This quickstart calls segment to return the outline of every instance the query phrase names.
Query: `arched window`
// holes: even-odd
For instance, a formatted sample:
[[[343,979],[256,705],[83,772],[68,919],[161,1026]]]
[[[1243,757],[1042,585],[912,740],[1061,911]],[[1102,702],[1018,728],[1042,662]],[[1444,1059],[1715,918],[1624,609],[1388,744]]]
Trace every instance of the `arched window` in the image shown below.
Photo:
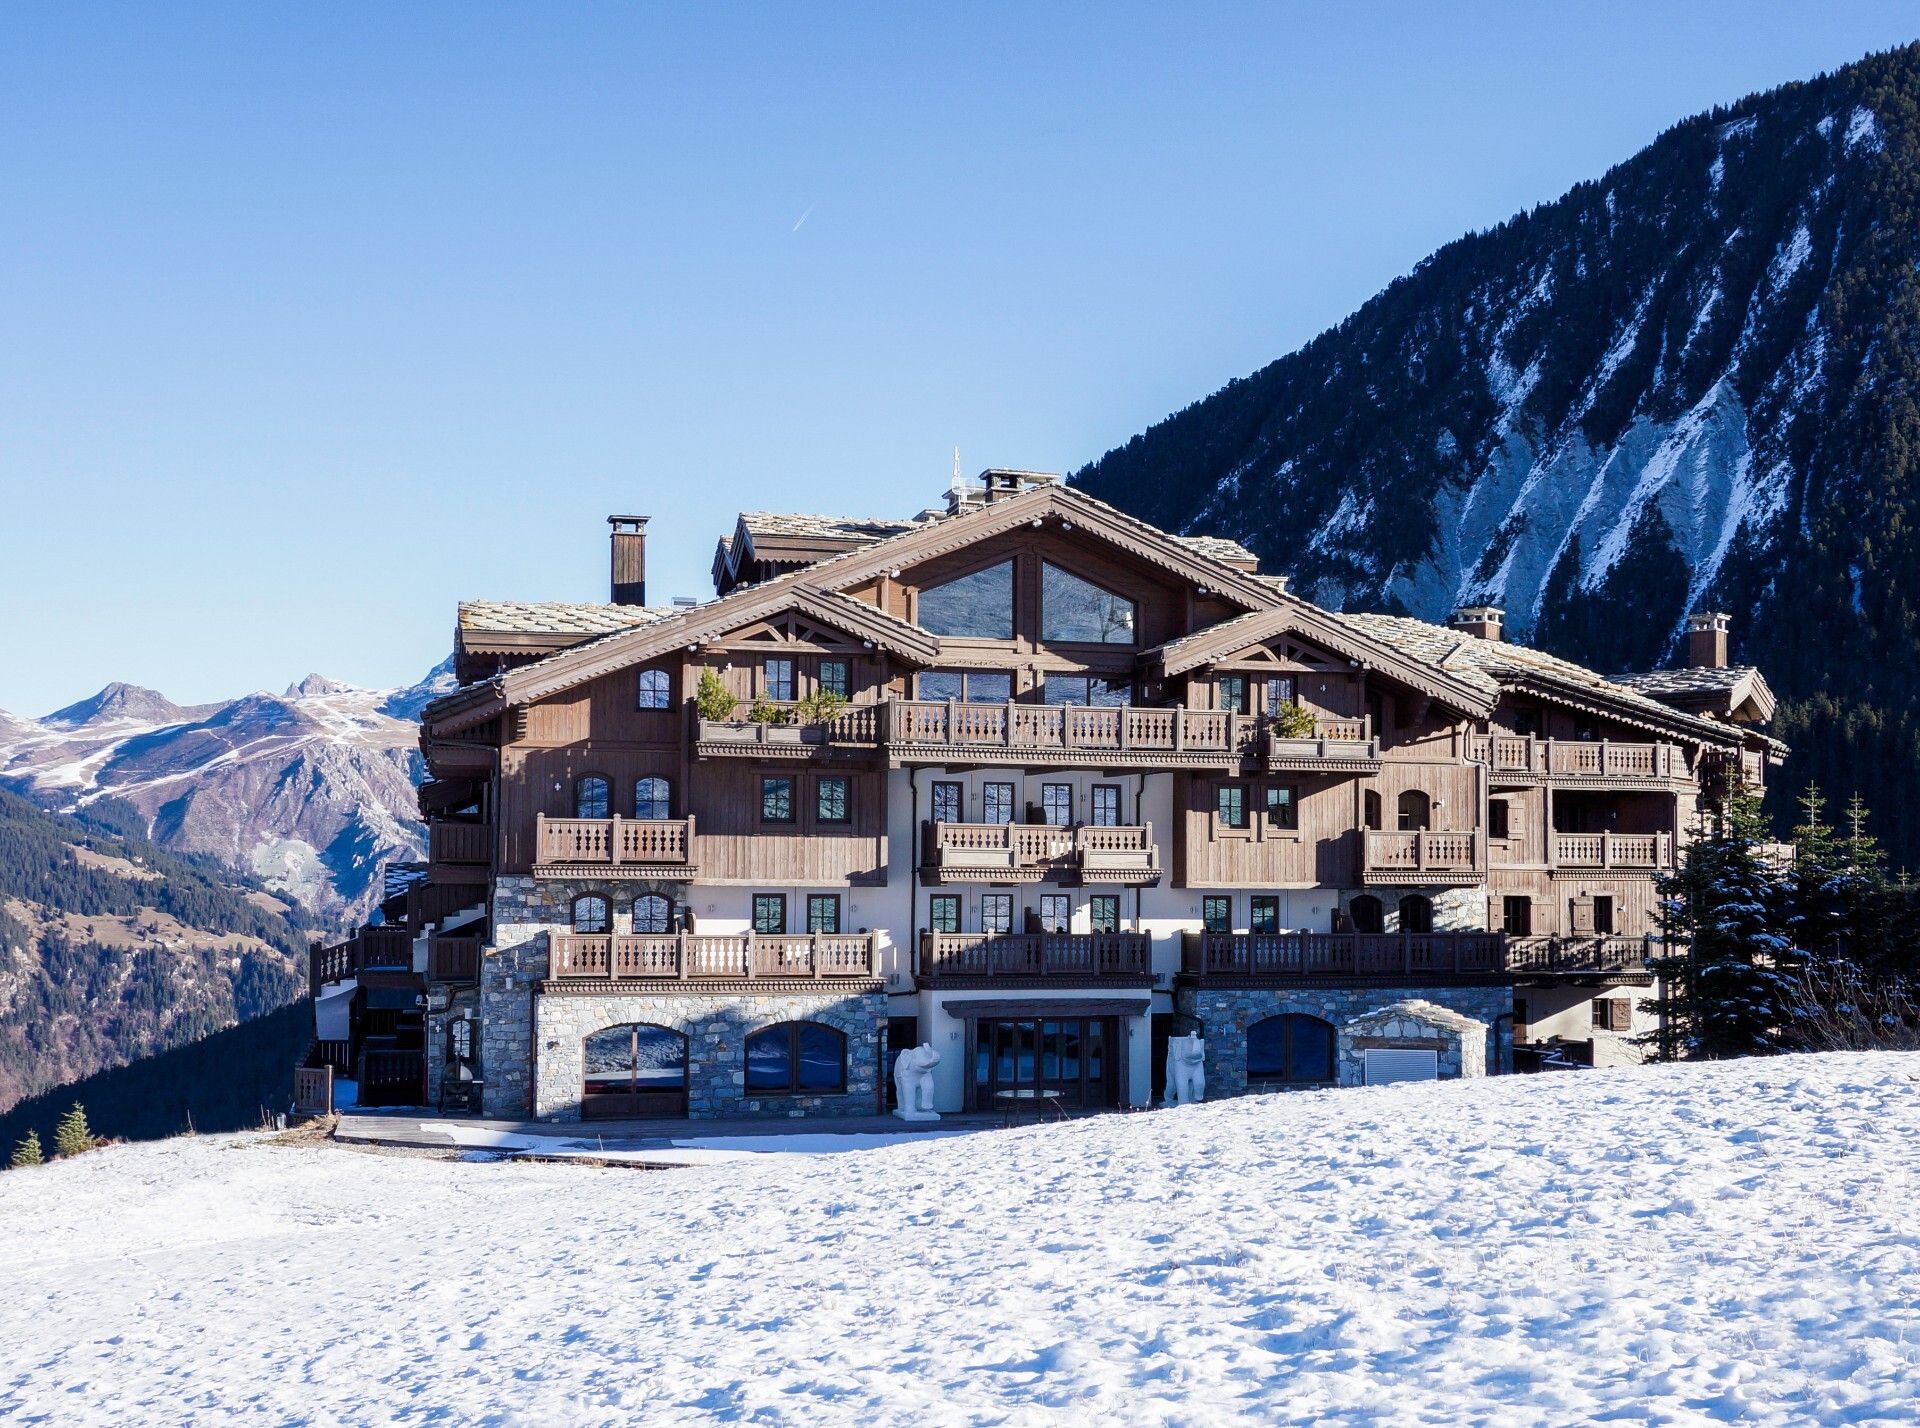
[[[1382,801],[1378,791],[1369,789],[1363,792],[1363,819],[1365,828],[1379,832],[1382,828]]]
[[[577,934],[588,935],[607,934],[610,930],[609,905],[607,899],[601,896],[588,894],[576,897],[572,905],[572,917],[573,931]]]
[[[1397,805],[1399,831],[1426,831],[1430,825],[1430,801],[1427,794],[1419,790],[1406,790],[1399,795]]]
[[[1361,933],[1381,933],[1384,927],[1384,908],[1380,898],[1370,894],[1363,894],[1353,898],[1347,907],[1354,931]]]
[[[641,670],[638,676],[637,708],[645,710],[663,710],[669,708],[670,690],[670,679],[667,671],[659,669]]]
[[[1267,1018],[1251,1025],[1247,1032],[1247,1076],[1249,1083],[1324,1084],[1334,1081],[1335,1029],[1330,1023],[1312,1016],[1288,1013]]]
[[[611,816],[610,801],[610,783],[605,777],[597,774],[586,774],[575,782],[575,817],[583,819],[606,819]]]
[[[920,591],[917,600],[917,622],[924,629],[936,635],[1010,640],[1013,632],[1013,562],[1006,561]]]
[[[817,1022],[798,1021],[777,1024],[751,1034],[746,1041],[746,1088],[748,1093],[826,1093],[846,1090],[846,1037],[838,1030]]]
[[[583,1044],[584,1092],[590,1103],[596,1097],[659,1093],[684,1095],[687,1082],[687,1041],[682,1034],[660,1025],[628,1024],[605,1028],[586,1037]]]
[[[633,904],[633,932],[637,934],[663,934],[670,931],[671,905],[666,897],[655,894],[647,894],[636,897]]]
[[[1132,645],[1135,641],[1135,603],[1050,563],[1042,563],[1042,635],[1047,641]]]
[[[1408,895],[1399,900],[1399,930],[1403,933],[1431,933],[1433,929],[1433,905],[1430,899],[1421,895]]]
[[[637,780],[635,787],[635,818],[642,820],[657,821],[670,819],[670,787],[666,778],[650,776]]]

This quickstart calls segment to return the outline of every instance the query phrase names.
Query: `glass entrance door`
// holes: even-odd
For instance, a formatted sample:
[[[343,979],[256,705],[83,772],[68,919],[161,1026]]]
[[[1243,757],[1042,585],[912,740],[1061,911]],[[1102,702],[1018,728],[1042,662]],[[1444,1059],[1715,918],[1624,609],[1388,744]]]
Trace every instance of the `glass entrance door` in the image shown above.
[[[1084,1109],[1110,1109],[1116,1102],[1115,1054],[1118,1044],[1117,1019],[1107,1018],[980,1020],[975,1023],[975,1105],[983,1110],[995,1106],[997,1093],[1004,1090],[1043,1090],[1057,1095],[1064,1107]]]

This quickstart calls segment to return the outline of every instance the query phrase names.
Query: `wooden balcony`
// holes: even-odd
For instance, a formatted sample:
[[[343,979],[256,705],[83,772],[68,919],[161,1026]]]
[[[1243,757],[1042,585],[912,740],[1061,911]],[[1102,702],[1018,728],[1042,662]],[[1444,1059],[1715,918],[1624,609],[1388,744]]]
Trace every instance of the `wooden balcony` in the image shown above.
[[[364,926],[353,937],[332,946],[312,945],[310,949],[310,989],[316,994],[321,986],[371,975],[386,983],[413,976],[413,933],[409,928],[384,926]]]
[[[873,934],[584,934],[558,933],[550,934],[550,980],[717,982],[816,982],[828,979],[870,981],[878,977],[876,940]]]
[[[1595,935],[1576,937],[1519,937],[1507,939],[1508,968],[1516,975],[1632,976],[1646,974],[1646,961],[1656,953],[1652,938]]]
[[[924,825],[923,875],[933,883],[987,882],[994,883],[1037,882],[1051,875],[1070,881],[1147,886],[1160,880],[1161,869],[1151,825],[1106,826],[940,823]]]
[[[1497,780],[1548,781],[1601,786],[1668,783],[1692,778],[1683,748],[1673,744],[1544,739],[1513,735],[1470,735],[1467,742],[1468,758],[1487,764]]]
[[[1235,982],[1361,981],[1423,984],[1455,980],[1500,978],[1506,972],[1505,937],[1500,932],[1471,931],[1421,934],[1318,933],[1314,932],[1244,933],[1187,932],[1183,935],[1182,974],[1190,978]]]
[[[488,823],[455,822],[435,819],[429,825],[429,862],[445,864],[489,864],[492,859],[492,825]]]
[[[1003,981],[1024,985],[1043,985],[1050,981],[1071,984],[1094,982],[1146,983],[1152,979],[1151,938],[1140,933],[1043,934],[928,933],[921,934],[917,975],[924,982],[955,980]]]
[[[694,818],[664,820],[551,818],[540,814],[537,820],[534,877],[592,877],[606,879],[671,877],[678,879],[692,878],[698,871],[692,855],[696,830]]]
[[[481,938],[471,935],[436,935],[428,938],[427,975],[430,981],[456,983],[472,983],[478,980],[480,960]]]
[[[880,746],[881,704],[850,704],[829,720],[801,723],[797,705],[790,703],[768,705],[790,722],[751,722],[743,717],[727,721],[694,719],[694,751],[698,757],[743,757],[757,760],[804,759],[877,753]]]
[[[1369,884],[1404,885],[1469,885],[1484,878],[1484,841],[1474,832],[1392,832],[1368,830],[1365,835],[1362,881]]]
[[[1674,839],[1670,833],[1630,834],[1605,832],[1596,834],[1552,834],[1552,868],[1557,872],[1607,871],[1654,872],[1671,870],[1674,865]]]
[[[1287,737],[1270,727],[1267,732],[1266,765],[1269,772],[1376,773],[1381,765],[1379,742],[1371,730],[1371,720],[1364,719],[1318,719],[1312,737]]]
[[[1103,707],[894,699],[881,704],[880,735],[889,760],[898,764],[966,762],[997,764],[1103,767],[1236,768],[1257,743],[1261,722],[1252,716],[1181,708]]]

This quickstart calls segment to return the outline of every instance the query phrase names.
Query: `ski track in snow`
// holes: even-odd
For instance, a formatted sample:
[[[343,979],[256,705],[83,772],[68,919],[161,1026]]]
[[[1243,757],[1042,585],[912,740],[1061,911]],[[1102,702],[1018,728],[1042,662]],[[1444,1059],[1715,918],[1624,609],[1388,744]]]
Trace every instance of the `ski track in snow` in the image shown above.
[[[1911,1423],[1920,1383],[1920,1054],[1810,1057],[1295,1094],[810,1158],[782,1156],[676,1171],[436,1162],[224,1136],[103,1150],[78,1161],[0,1175],[0,1419],[68,1424],[309,1423],[1220,1423]]]

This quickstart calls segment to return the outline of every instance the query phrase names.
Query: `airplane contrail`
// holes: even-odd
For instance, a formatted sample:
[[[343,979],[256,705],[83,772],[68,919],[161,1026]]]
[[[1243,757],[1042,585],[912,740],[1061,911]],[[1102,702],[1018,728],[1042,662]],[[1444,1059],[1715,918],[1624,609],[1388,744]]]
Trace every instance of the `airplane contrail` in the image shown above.
[[[793,225],[792,232],[798,232],[801,227],[807,220],[816,205],[817,204],[810,204],[807,209],[803,212]]]

